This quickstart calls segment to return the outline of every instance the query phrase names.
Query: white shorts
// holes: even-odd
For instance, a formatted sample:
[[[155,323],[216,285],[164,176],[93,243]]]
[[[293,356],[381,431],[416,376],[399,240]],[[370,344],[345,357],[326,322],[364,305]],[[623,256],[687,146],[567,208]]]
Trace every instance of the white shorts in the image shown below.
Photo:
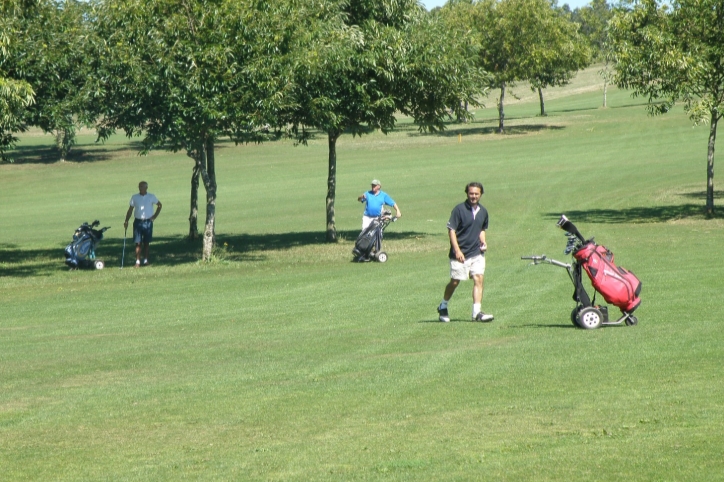
[[[450,259],[450,275],[451,279],[460,280],[464,280],[471,279],[475,275],[484,275],[486,263],[484,254],[466,259],[463,264],[455,259]]]
[[[370,217],[363,215],[362,228],[362,230],[366,229],[371,223],[371,222],[377,218],[378,217]]]

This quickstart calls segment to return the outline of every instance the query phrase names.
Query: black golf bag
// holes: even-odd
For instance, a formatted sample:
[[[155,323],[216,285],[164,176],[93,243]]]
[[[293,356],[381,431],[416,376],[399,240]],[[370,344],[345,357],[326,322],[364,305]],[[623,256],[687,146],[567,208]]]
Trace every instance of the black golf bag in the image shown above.
[[[387,255],[382,249],[383,232],[390,223],[396,221],[397,217],[392,217],[390,211],[383,211],[377,218],[373,219],[371,223],[361,232],[356,241],[354,249],[352,251],[355,257],[354,261],[361,262],[376,260],[380,262],[387,262]]]
[[[103,269],[105,265],[103,261],[96,259],[95,249],[99,241],[103,239],[103,234],[110,227],[104,227],[101,229],[95,229],[100,223],[97,219],[90,225],[86,222],[76,229],[73,235],[73,240],[65,249],[66,264],[72,269],[84,268]]]

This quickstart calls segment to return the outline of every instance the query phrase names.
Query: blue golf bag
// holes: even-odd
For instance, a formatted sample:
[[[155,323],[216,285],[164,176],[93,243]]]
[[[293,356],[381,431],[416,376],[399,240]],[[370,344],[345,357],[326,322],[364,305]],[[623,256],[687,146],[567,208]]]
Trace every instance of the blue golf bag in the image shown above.
[[[105,265],[103,261],[96,259],[96,254],[95,250],[98,242],[103,239],[103,233],[111,227],[104,227],[101,229],[93,229],[100,225],[100,221],[96,220],[90,225],[86,222],[76,229],[73,235],[73,240],[65,249],[65,263],[72,269],[84,268],[97,269],[103,269]]]

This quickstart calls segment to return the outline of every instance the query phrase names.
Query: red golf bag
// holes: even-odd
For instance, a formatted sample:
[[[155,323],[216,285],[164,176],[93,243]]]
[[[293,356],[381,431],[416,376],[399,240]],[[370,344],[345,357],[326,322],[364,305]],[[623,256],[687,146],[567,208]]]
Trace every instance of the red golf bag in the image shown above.
[[[638,307],[641,302],[639,296],[641,288],[641,282],[633,273],[621,267],[615,266],[613,253],[604,246],[600,246],[589,240],[579,249],[573,253],[573,257],[578,261],[580,266],[585,270],[591,281],[593,288],[602,295],[607,302],[619,308],[624,312],[631,313]]]
[[[531,260],[534,265],[545,263],[566,269],[574,286],[573,301],[577,304],[570,315],[573,324],[585,329],[595,329],[602,325],[618,325],[624,323],[628,326],[638,325],[638,318],[631,313],[640,306],[641,281],[631,272],[615,265],[613,253],[603,246],[596,245],[594,238],[585,239],[576,227],[566,216],[562,215],[556,224],[567,233],[568,243],[564,252],[573,256],[573,262],[567,263],[549,258],[544,255],[534,256],[523,256],[522,259]],[[600,293],[607,302],[621,309],[621,317],[615,320],[609,320],[608,306],[596,304],[596,293]],[[587,274],[595,291],[592,298],[588,295],[582,280],[584,270]]]

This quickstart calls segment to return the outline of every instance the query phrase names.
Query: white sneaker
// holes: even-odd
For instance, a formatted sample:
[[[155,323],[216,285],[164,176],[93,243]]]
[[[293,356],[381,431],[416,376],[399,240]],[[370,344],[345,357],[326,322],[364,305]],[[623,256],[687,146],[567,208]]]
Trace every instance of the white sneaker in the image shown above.
[[[485,322],[489,322],[493,321],[494,317],[494,316],[490,314],[486,314],[481,311],[476,315],[473,317],[473,321]]]

